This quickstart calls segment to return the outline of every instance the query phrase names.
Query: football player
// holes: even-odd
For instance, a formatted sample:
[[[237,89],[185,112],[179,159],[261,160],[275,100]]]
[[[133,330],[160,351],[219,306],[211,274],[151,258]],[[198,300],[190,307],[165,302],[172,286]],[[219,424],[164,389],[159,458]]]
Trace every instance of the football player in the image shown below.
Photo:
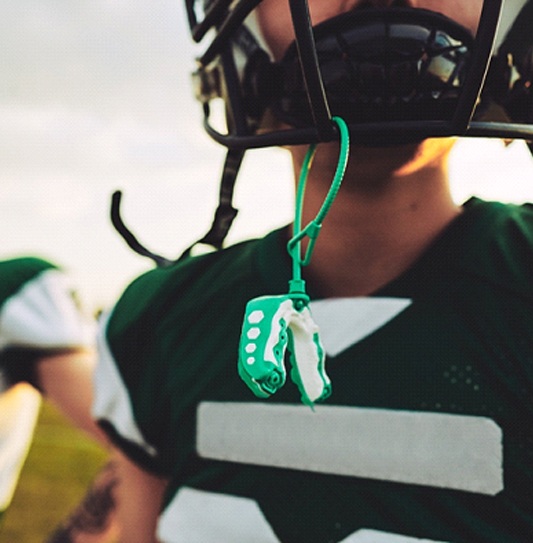
[[[165,263],[130,284],[102,328],[94,414],[119,451],[116,505],[126,543],[210,543],[386,543],[443,542],[526,543],[533,538],[533,292],[533,208],[472,199],[459,206],[450,195],[447,165],[450,151],[458,137],[533,138],[533,2],[529,0],[185,0],[192,38],[206,45],[194,76],[209,135],[229,149],[222,179],[221,200],[212,229],[201,241],[219,249],[235,213],[231,201],[233,182],[246,149],[281,145],[291,153],[299,184],[294,226],[198,257],[189,251],[176,263]]]

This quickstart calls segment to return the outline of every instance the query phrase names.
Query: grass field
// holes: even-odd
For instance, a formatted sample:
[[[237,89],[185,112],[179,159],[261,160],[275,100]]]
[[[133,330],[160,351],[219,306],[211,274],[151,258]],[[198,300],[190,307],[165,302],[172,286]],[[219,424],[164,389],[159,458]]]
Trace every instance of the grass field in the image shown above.
[[[42,543],[55,527],[81,499],[88,484],[104,463],[106,456],[105,452],[81,432],[70,425],[55,408],[45,402],[42,408],[35,435],[13,502],[7,511],[0,526],[0,543]]]

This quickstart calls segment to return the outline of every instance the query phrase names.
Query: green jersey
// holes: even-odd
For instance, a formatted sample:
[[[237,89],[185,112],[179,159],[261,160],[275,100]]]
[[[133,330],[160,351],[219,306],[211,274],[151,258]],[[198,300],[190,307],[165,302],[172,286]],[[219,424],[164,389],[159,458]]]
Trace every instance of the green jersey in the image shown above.
[[[87,330],[72,296],[72,289],[65,274],[49,262],[36,258],[19,258],[0,262],[0,511],[4,510],[10,503],[30,443],[40,404],[40,398],[37,392],[29,387],[10,389],[11,385],[24,375],[31,372],[27,367],[32,359],[60,349],[82,347],[89,344]]]
[[[458,217],[410,269],[370,297],[321,299],[309,284],[312,314],[319,327],[332,386],[332,396],[312,410],[300,402],[299,392],[291,382],[265,401],[255,398],[237,374],[237,353],[245,303],[256,296],[286,293],[291,267],[285,247],[288,232],[281,230],[209,255],[188,259],[169,268],[153,270],[133,282],[116,305],[102,329],[94,413],[125,453],[145,468],[171,479],[157,534],[163,542],[212,543],[398,543],[427,542],[470,543],[524,543],[533,541],[533,292],[533,208],[484,202],[473,198]]]

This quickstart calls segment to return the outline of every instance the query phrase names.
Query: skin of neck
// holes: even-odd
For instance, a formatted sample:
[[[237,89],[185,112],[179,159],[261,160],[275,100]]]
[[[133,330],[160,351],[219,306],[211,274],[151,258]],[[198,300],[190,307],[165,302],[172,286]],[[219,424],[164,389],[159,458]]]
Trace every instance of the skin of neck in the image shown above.
[[[429,139],[419,143],[398,147],[378,148],[352,147],[344,180],[333,205],[324,221],[310,264],[303,271],[304,277],[315,293],[322,297],[336,297],[369,295],[381,288],[407,270],[461,211],[451,197],[448,179],[448,158],[455,139]],[[313,219],[323,202],[331,183],[338,160],[338,144],[319,144],[308,176],[303,213],[303,226]],[[291,149],[295,175],[297,179],[307,148],[299,146]]]

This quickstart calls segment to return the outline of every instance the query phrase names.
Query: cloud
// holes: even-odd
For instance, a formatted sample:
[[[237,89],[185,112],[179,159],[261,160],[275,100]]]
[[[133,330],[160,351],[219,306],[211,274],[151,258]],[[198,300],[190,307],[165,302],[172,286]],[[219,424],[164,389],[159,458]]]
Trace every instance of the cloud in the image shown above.
[[[519,140],[509,145],[498,139],[489,140],[472,138],[462,141],[453,151],[450,170],[450,175],[452,182],[452,192],[456,201],[461,202],[473,195],[490,200],[519,203],[533,201],[533,159],[526,145]]]
[[[43,254],[61,262],[80,275],[84,287],[95,300],[112,302],[127,278],[149,265],[126,248],[108,221],[109,197],[117,187],[125,190],[125,209],[137,231],[164,250],[179,251],[181,241],[171,227],[181,227],[183,244],[193,239],[203,222],[192,216],[191,201],[208,224],[211,201],[204,195],[212,190],[214,199],[223,151],[209,141],[200,128],[200,106],[193,101],[189,80],[194,54],[188,36],[181,4],[172,0],[155,3],[137,1],[101,0],[67,3],[57,0],[23,0],[5,5],[0,22],[0,63],[3,75],[0,85],[0,230],[3,234],[3,256],[28,252]],[[186,216],[186,224],[180,224],[179,216]]]

